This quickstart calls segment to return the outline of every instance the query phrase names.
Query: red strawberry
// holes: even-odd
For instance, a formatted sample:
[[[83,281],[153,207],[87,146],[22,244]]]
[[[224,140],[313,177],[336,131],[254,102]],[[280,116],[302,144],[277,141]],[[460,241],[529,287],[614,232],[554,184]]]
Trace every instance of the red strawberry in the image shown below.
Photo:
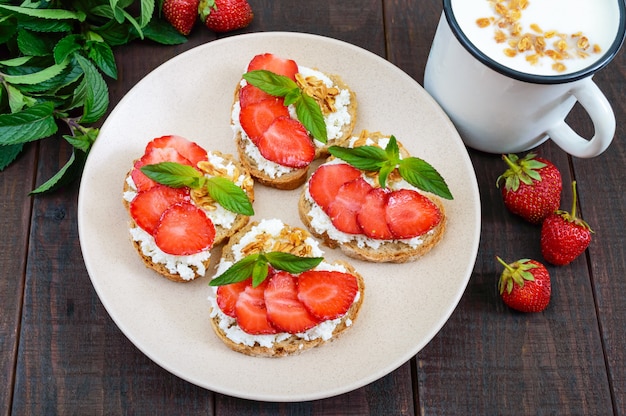
[[[276,98],[271,95],[256,87],[250,84],[246,84],[246,85],[239,89],[239,101],[242,108],[250,104],[255,103],[267,99]]]
[[[534,153],[530,153],[520,160],[516,155],[502,156],[509,167],[497,180],[496,186],[500,187],[500,182],[504,181],[501,191],[505,206],[513,213],[520,216],[530,223],[539,224],[550,214],[559,208],[562,185],[561,173],[550,161],[537,157]]]
[[[271,53],[264,53],[256,56],[251,60],[247,69],[248,72],[255,70],[265,70],[288,77],[295,81],[295,74],[299,72],[298,65],[294,60],[281,58]]]
[[[551,295],[551,286],[550,277],[548,271],[544,265],[534,260],[524,259],[508,264],[498,257],[498,261],[506,267],[500,278],[498,285],[500,295],[505,304],[511,308],[521,312],[539,312],[544,310],[548,306]]]
[[[300,122],[289,117],[278,117],[260,137],[257,144],[260,152],[263,157],[269,160],[284,166],[295,168],[303,168],[308,166],[313,160],[315,156],[315,148],[309,136],[307,131]]]
[[[422,235],[434,228],[441,220],[441,212],[437,206],[429,199],[425,196],[415,191],[407,189],[400,189],[389,193],[385,215],[388,226],[395,238],[402,239],[411,238]]]
[[[319,323],[318,319],[312,316],[302,303],[298,299],[298,291],[296,281],[296,277],[287,272],[282,271],[278,271],[269,280],[264,296],[267,311],[267,315],[272,325],[281,331],[291,333],[301,333],[313,327]]]
[[[237,323],[244,332],[255,335],[264,334],[273,334],[278,332],[272,325],[268,319],[266,305],[264,297],[264,293],[268,283],[267,279],[256,287],[251,285],[247,286],[243,292],[241,292],[236,302],[235,311]]]
[[[195,167],[199,161],[207,160],[207,151],[197,144],[183,137],[174,135],[169,135],[153,139],[146,147],[146,154],[156,148],[165,149],[170,148],[176,150],[180,155],[186,159]]]
[[[198,6],[201,0],[164,0],[162,7],[162,11],[165,18],[177,31],[186,36],[190,33],[197,20],[198,14]]]
[[[247,0],[201,0],[198,8],[201,19],[207,27],[209,29],[215,32],[225,32],[245,28],[250,24],[254,17],[253,12]]]
[[[328,206],[328,214],[334,226],[340,231],[351,234],[361,234],[362,230],[357,220],[358,213],[365,200],[367,194],[373,189],[371,185],[360,177],[342,185],[339,189],[334,199]]]
[[[358,291],[358,283],[355,277],[351,274],[334,271],[316,271],[312,270],[301,273],[298,278],[298,292],[297,297],[311,314],[321,321],[333,319],[343,316],[349,309],[353,302]]]
[[[251,285],[251,278],[250,278],[243,281],[226,285],[218,286],[216,295],[216,299],[218,306],[225,314],[234,318],[236,317],[235,310],[235,306],[240,293],[244,291],[246,287]]]
[[[174,148],[168,147],[164,147],[160,148],[153,148],[147,149],[143,156],[135,163],[132,171],[131,176],[135,184],[136,190],[141,191],[146,190],[156,185],[157,183],[146,176],[140,169],[144,165],[154,164],[162,162],[169,161],[191,166],[191,162],[180,154]]]
[[[543,257],[550,263],[558,266],[569,264],[586,250],[590,243],[592,230],[586,222],[576,216],[576,203],[577,199],[576,186],[575,180],[572,184],[573,192],[573,200],[571,213],[562,210],[558,210],[549,215],[544,221],[542,225],[540,244]]]
[[[356,168],[348,164],[342,163],[330,164],[321,165],[312,175],[309,181],[309,192],[314,201],[323,209],[326,211],[328,206],[334,199],[340,187],[345,183],[356,179],[361,176],[361,172]]]
[[[357,220],[363,232],[367,237],[375,239],[390,240],[395,238],[387,223],[386,216],[386,210],[388,199],[391,193],[381,188],[374,188],[368,192],[357,216]]]
[[[159,184],[157,184],[149,189],[144,191],[138,192],[134,199],[131,201],[129,207],[131,216],[137,225],[152,235],[153,235],[163,213],[171,206],[175,204],[189,199],[189,192],[187,188],[180,188],[176,189]]]
[[[288,107],[284,106],[282,98],[270,98],[258,102],[249,104],[241,108],[239,119],[241,126],[253,143],[257,144],[261,135],[266,132],[277,117],[289,117],[289,112]]]
[[[164,212],[155,230],[154,235],[156,244],[163,252],[174,255],[190,255],[195,254],[212,247],[216,231],[213,223],[202,210],[190,202],[183,202],[172,205]]]

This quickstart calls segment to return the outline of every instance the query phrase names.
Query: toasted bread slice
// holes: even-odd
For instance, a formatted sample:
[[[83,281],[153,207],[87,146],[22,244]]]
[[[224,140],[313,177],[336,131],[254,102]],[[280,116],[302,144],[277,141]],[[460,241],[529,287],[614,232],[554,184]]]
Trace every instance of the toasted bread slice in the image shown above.
[[[210,249],[205,252],[190,256],[174,256],[165,254],[157,247],[151,235],[140,228],[131,217],[129,221],[129,227],[133,246],[146,266],[172,281],[179,282],[188,282],[205,275],[207,269],[210,263]],[[227,241],[231,236],[248,223],[249,217],[242,214],[228,213],[226,219],[219,219],[219,209],[214,201],[203,192],[191,190],[191,199],[194,204],[202,208],[207,215],[213,222],[215,229],[214,247]],[[234,180],[245,190],[250,200],[254,201],[253,181],[249,173],[245,168],[234,156],[217,151],[208,152],[209,160],[198,163],[198,168],[210,175],[224,175],[224,171],[230,171]],[[132,169],[127,175],[123,188],[124,195],[123,204],[130,214],[130,203],[136,193],[131,176]]]
[[[358,284],[358,293],[348,311],[341,317],[331,321],[325,321],[301,335],[284,333],[254,336],[246,335],[237,325],[236,320],[221,312],[213,295],[209,297],[212,307],[210,322],[217,336],[230,349],[250,356],[271,357],[279,357],[298,354],[309,349],[331,342],[350,328],[357,318],[363,302],[365,285],[362,277],[349,262],[337,261],[331,264],[323,262],[317,268],[325,270],[338,270],[355,276]],[[247,255],[260,251],[269,251],[281,247],[281,251],[288,251],[299,255],[320,256],[321,252],[317,243],[305,229],[285,225],[279,220],[272,219],[259,222],[252,222],[235,234],[223,248],[221,261],[217,272],[240,259],[244,250]],[[266,231],[269,229],[276,230],[281,229],[279,234]],[[266,232],[261,234],[262,229]]]
[[[440,242],[443,237],[446,226],[445,208],[441,199],[433,194],[422,193],[427,197],[437,206],[441,213],[441,220],[432,230],[421,236],[405,240],[375,240],[363,235],[354,235],[343,233],[334,227],[326,213],[314,202],[309,193],[307,183],[301,193],[298,205],[299,214],[303,223],[311,233],[323,241],[325,245],[334,248],[338,247],[349,257],[372,262],[381,262],[402,263],[416,260],[431,250]],[[364,130],[359,137],[355,137],[342,144],[347,147],[351,147],[355,145],[375,145],[389,137],[377,132],[371,133]],[[401,154],[405,157],[409,156],[408,151],[398,142]],[[388,182],[400,182],[401,178],[389,176]],[[329,160],[335,159],[331,156]]]
[[[249,139],[241,127],[239,120],[239,92],[242,84],[240,82],[235,89],[231,123],[234,133],[234,138],[242,164],[248,169],[253,177],[264,185],[284,190],[296,189],[306,181],[308,171],[308,167],[298,169],[281,166],[264,158],[260,154],[253,143]],[[355,92],[351,90],[338,75],[328,75],[315,70],[311,70],[307,68],[301,68],[303,72],[302,77],[307,82],[309,94],[317,94],[321,97],[324,93],[317,92],[328,90],[322,80],[316,78],[315,74],[327,78],[332,84],[332,88],[338,92],[342,105],[338,108],[332,106],[332,100],[328,101],[331,105],[325,114],[330,139],[324,144],[315,140],[315,159],[328,156],[328,147],[343,141],[351,136],[357,119],[357,101]],[[329,111],[332,107],[335,111]]]

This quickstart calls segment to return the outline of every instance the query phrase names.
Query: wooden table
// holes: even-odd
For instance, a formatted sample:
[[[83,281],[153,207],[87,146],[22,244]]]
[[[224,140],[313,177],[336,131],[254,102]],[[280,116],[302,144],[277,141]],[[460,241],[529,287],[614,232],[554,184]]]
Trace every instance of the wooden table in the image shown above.
[[[624,276],[626,227],[626,145],[624,141],[626,55],[622,53],[594,78],[612,104],[618,121],[615,141],[603,155],[592,159],[574,159],[549,142],[536,150],[559,166],[564,178],[563,208],[570,209],[570,180],[577,180],[581,214],[596,230],[587,253],[566,267],[548,267],[553,279],[553,298],[546,312],[535,314],[517,314],[501,304],[495,286],[501,268],[494,261],[496,254],[512,260],[526,256],[541,259],[538,240],[540,230],[507,213],[494,182],[505,167],[499,156],[469,150],[478,177],[482,209],[482,234],[477,260],[468,286],[456,310],[438,335],[415,357],[390,374],[356,391],[323,400],[298,403],[271,403],[243,400],[207,391],[170,374],[142,354],[113,323],[95,293],[81,257],[76,218],[78,183],[50,195],[29,198],[26,193],[58,170],[70,156],[60,137],[31,145],[10,168],[0,174],[1,205],[0,278],[0,385],[0,411],[4,414],[128,414],[309,415],[380,415],[447,414],[451,415],[542,414],[626,415],[626,280]],[[256,14],[253,24],[243,32],[296,31],[319,34],[353,43],[389,60],[422,84],[425,63],[441,10],[441,0],[383,0],[339,1],[249,0]],[[188,49],[216,39],[216,35],[198,26],[186,44],[172,48],[140,41],[116,50],[120,79],[110,83],[111,109],[137,81],[159,64]],[[593,129],[587,117],[577,106],[568,119],[577,130],[589,135]]]

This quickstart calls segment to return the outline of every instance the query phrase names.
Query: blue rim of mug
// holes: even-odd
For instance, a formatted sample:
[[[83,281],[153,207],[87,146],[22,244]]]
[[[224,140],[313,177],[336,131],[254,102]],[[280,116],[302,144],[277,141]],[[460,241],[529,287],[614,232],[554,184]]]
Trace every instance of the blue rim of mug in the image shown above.
[[[493,60],[477,48],[466,36],[461,29],[454,15],[451,4],[452,0],[443,0],[444,15],[453,33],[466,50],[481,62],[490,68],[508,77],[526,82],[538,84],[554,84],[570,82],[585,78],[595,73],[606,66],[615,56],[623,44],[626,32],[626,6],[624,0],[616,0],[619,10],[619,24],[615,40],[602,57],[589,66],[581,70],[563,75],[540,75],[530,74],[514,70]]]

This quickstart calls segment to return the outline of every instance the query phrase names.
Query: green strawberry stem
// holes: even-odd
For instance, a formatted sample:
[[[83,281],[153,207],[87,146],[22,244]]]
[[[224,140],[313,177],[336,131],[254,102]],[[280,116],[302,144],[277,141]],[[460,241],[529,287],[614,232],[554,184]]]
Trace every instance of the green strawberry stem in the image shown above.
[[[572,181],[572,189],[573,195],[572,208],[570,214],[572,218],[576,218],[577,198],[577,194],[576,181]]]
[[[588,224],[583,219],[576,216],[577,206],[577,194],[576,181],[572,181],[572,192],[573,196],[572,207],[570,212],[559,210],[556,211],[556,214],[562,217],[566,221],[582,227],[588,230],[593,233],[593,231]]]

